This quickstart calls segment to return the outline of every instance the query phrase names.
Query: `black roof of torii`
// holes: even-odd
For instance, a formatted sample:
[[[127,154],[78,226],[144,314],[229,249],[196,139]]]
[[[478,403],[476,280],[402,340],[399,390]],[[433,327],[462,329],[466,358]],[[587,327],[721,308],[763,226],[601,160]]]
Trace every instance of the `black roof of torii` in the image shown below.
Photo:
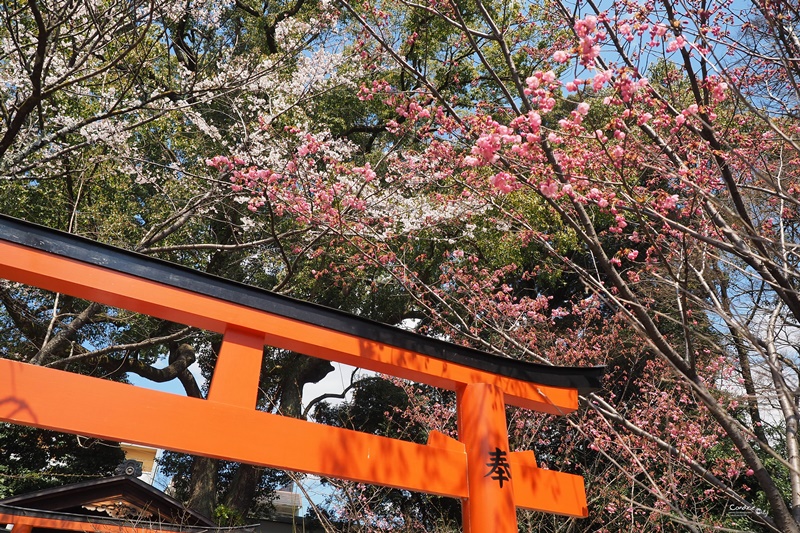
[[[273,292],[208,274],[182,266],[0,214],[0,239],[17,244],[186,290],[272,313],[332,330],[420,353],[437,359],[528,382],[551,386],[576,389],[583,394],[600,388],[605,367],[564,367],[533,363],[496,355],[419,334],[338,310],[288,297]]]

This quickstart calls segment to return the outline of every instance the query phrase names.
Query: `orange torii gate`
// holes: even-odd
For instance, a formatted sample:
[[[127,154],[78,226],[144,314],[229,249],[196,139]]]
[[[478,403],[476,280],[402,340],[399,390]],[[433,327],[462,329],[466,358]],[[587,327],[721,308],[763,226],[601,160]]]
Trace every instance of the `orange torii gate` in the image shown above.
[[[0,358],[0,420],[9,422],[169,449],[199,455],[459,498],[463,501],[464,532],[517,532],[516,507],[578,517],[589,515],[582,477],[538,468],[533,451],[510,452],[504,405],[508,404],[562,416],[578,408],[578,393],[598,389],[604,368],[555,367],[513,360],[433,339],[338,311],[290,298],[0,215],[0,278],[6,279],[223,334],[223,341],[206,400],[191,398]],[[257,389],[265,344],[456,391],[459,441],[432,431],[427,446],[256,411]],[[269,438],[279,434],[284,446],[270,446]]]

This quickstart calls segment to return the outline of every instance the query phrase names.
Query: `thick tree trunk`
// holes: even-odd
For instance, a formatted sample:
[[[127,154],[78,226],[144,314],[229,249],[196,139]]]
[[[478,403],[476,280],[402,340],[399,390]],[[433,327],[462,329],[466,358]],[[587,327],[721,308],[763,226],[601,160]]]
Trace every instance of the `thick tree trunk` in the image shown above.
[[[248,510],[252,508],[260,481],[264,472],[263,468],[247,464],[241,464],[235,473],[229,489],[226,494],[223,502],[225,506],[236,511],[242,516],[246,516]]]
[[[193,461],[191,471],[191,492],[186,506],[193,510],[208,517],[213,517],[214,510],[216,506],[217,478],[217,461],[206,457],[196,456]]]
[[[333,366],[329,361],[295,354],[292,362],[287,365],[285,373],[281,383],[281,389],[279,410],[282,415],[298,418],[302,418],[302,393],[304,385],[310,383],[317,383],[333,370]]]
[[[218,461],[207,457],[195,456],[192,463],[190,478],[191,492],[186,505],[191,509],[208,517],[212,517],[216,506]],[[189,397],[202,398],[202,392],[193,375],[187,368],[195,359],[195,349],[185,343],[172,349],[169,360],[169,368],[176,367],[177,376]]]

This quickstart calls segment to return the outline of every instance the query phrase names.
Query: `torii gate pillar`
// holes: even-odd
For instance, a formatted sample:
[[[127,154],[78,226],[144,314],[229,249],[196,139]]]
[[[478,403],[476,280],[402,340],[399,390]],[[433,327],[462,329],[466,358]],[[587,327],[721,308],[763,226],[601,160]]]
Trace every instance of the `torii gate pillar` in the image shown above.
[[[509,447],[506,422],[504,394],[496,385],[482,384],[468,384],[457,389],[458,430],[460,440],[465,446],[467,461],[467,477],[470,496],[462,502],[463,533],[475,533],[492,531],[496,533],[517,533],[516,513],[509,460]]]

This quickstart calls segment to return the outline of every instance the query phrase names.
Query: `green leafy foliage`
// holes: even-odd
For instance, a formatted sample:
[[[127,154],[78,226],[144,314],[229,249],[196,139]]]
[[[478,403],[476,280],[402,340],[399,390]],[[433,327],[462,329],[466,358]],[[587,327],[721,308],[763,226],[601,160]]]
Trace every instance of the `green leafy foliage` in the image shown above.
[[[66,435],[44,430],[7,424],[0,424],[0,454],[4,459],[0,465],[0,499],[38,490],[112,475],[115,469],[124,459],[124,454],[117,444],[73,435]]]

